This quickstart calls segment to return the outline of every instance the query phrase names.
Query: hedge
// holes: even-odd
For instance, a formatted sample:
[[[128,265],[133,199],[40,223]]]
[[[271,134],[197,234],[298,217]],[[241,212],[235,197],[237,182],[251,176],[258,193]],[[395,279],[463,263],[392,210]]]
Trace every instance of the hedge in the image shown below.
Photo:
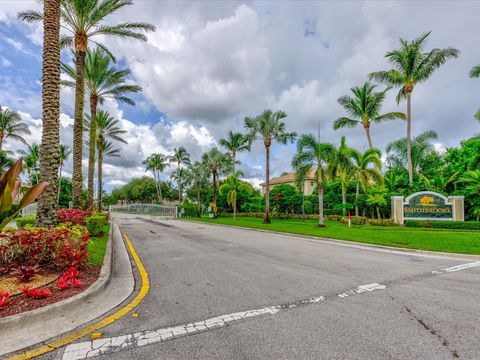
[[[371,219],[367,222],[371,225],[374,226],[398,226],[398,224],[395,224],[393,219],[389,218],[385,219]]]
[[[474,221],[469,222],[451,221],[439,221],[417,220],[406,220],[404,224],[408,227],[436,228],[451,229],[475,230],[480,230],[480,222]]]
[[[17,228],[24,228],[28,225],[34,226],[36,221],[36,217],[34,216],[27,216],[23,217],[20,217],[15,220]]]
[[[102,233],[102,232],[104,228],[107,223],[107,216],[104,214],[93,214],[85,219],[85,224],[88,231],[92,236],[96,236]]]

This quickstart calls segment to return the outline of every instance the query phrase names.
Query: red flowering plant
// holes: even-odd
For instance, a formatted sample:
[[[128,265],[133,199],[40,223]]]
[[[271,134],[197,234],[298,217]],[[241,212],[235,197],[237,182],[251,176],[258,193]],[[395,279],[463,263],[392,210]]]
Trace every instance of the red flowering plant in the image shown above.
[[[0,292],[0,310],[1,310],[7,306],[10,300],[10,293],[8,292]]]
[[[74,267],[70,267],[57,281],[57,287],[61,290],[62,290],[73,287],[80,287],[82,286],[82,282],[79,278],[81,273]]]
[[[25,287],[21,289],[23,294],[26,298],[41,299],[47,298],[47,297],[51,296],[52,292],[49,288],[38,288],[30,289],[29,287]]]
[[[77,209],[57,209],[56,214],[58,223],[65,223],[85,225],[85,218],[91,215],[93,213],[90,211],[85,211]]]
[[[21,282],[28,282],[32,280],[35,275],[37,271],[38,265],[34,265],[36,266],[20,266],[12,269],[11,274],[16,276]]]

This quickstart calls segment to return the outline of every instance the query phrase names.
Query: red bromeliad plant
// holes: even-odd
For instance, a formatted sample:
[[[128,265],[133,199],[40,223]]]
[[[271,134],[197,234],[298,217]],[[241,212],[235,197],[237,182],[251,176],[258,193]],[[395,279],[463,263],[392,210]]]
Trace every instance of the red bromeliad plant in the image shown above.
[[[27,298],[39,299],[43,299],[49,297],[52,293],[50,289],[48,288],[38,288],[30,289],[29,287],[25,287],[21,289],[23,294]]]
[[[80,272],[74,267],[70,267],[57,281],[57,287],[61,290],[68,288],[75,287],[81,287],[82,283],[80,279],[79,280]]]
[[[22,198],[18,205],[13,204],[13,200],[18,196],[18,192],[20,187],[20,183],[17,179],[22,170],[23,159],[21,158],[0,178],[0,231],[19,213],[21,209],[25,207],[31,203],[44,192],[49,183],[43,182],[29,188]]]
[[[4,309],[8,304],[10,300],[10,293],[8,292],[0,292],[0,310]]]
[[[57,219],[58,223],[67,223],[85,225],[85,218],[93,214],[92,213],[91,211],[86,211],[75,209],[57,209],[56,213],[57,215]]]
[[[32,280],[32,279],[35,275],[37,271],[38,265],[34,265],[36,266],[21,266],[12,269],[11,274],[16,276],[21,282],[28,282]]]

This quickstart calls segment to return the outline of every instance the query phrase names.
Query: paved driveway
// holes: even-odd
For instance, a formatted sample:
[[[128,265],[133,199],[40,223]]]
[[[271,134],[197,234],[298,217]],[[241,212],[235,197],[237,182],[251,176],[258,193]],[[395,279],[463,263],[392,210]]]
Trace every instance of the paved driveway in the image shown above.
[[[282,235],[182,221],[172,221],[161,224],[134,218],[118,218],[119,223],[134,245],[149,273],[151,284],[150,292],[137,309],[138,317],[127,316],[103,330],[104,338],[93,343],[85,340],[45,357],[71,359],[102,354],[105,359],[420,359],[480,359],[480,266],[474,260],[402,254],[336,242],[317,241],[289,235]]]

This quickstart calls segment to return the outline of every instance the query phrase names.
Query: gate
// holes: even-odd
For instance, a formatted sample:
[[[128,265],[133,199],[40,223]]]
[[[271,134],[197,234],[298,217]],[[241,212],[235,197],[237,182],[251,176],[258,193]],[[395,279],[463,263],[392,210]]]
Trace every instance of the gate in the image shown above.
[[[169,219],[175,219],[178,217],[177,208],[176,206],[161,205],[153,204],[130,204],[126,205],[110,205],[110,212],[116,212],[120,213],[136,215],[140,217],[148,217],[160,220]]]

